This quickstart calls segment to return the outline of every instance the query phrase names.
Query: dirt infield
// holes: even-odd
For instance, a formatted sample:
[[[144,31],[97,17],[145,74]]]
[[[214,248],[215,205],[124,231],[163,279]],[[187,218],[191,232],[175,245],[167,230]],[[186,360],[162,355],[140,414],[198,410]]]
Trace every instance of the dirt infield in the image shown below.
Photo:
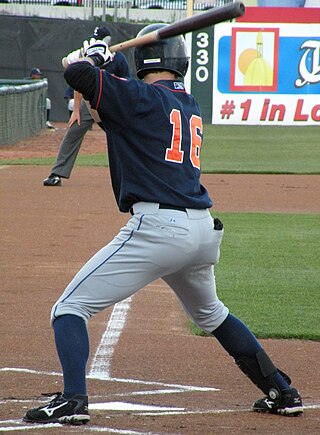
[[[263,340],[263,345],[284,371],[288,371],[303,395],[306,411],[302,417],[292,418],[258,415],[250,411],[251,404],[261,393],[240,372],[214,339],[192,336],[186,318],[174,296],[162,281],[156,281],[142,290],[123,306],[118,320],[126,319],[118,341],[108,354],[103,338],[107,325],[112,325],[111,308],[90,321],[91,352],[88,367],[91,410],[91,424],[83,427],[33,426],[23,424],[21,418],[27,408],[40,405],[41,393],[60,391],[62,387],[59,363],[55,351],[49,317],[51,307],[68,282],[89,257],[112,238],[128,218],[116,210],[107,168],[75,167],[70,180],[63,180],[63,187],[47,188],[42,186],[42,181],[50,172],[50,167],[0,166],[2,247],[1,251],[0,382],[0,432],[21,433],[26,430],[33,434],[49,433],[98,432],[124,434],[174,435],[241,434],[320,434],[319,343],[296,340]],[[203,180],[215,202],[216,211],[244,211],[320,213],[320,176],[260,176],[204,175]],[[55,155],[66,126],[62,124],[57,132],[45,131],[40,135],[13,146],[0,148],[0,158]],[[105,149],[104,136],[96,127],[85,138],[81,152],[100,152]]]

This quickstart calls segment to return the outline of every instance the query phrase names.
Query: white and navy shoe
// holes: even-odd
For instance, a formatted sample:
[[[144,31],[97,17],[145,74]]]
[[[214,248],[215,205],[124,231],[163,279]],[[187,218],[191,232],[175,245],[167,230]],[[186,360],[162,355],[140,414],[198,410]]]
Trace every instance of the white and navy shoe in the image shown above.
[[[64,398],[63,394],[59,392],[55,393],[47,393],[42,395],[49,397],[55,395],[55,397],[47,404],[43,406],[29,410],[23,418],[23,421],[29,423],[36,423],[40,424],[55,423],[78,425],[85,424],[90,421],[90,418],[88,410],[88,397],[83,395],[76,395],[69,399]]]
[[[252,407],[252,410],[256,412],[265,413],[278,414],[286,416],[297,416],[303,413],[303,409],[302,400],[300,395],[298,391],[294,387],[289,389],[281,392],[281,396],[276,399],[272,399],[271,397],[267,396],[260,399],[255,402]]]

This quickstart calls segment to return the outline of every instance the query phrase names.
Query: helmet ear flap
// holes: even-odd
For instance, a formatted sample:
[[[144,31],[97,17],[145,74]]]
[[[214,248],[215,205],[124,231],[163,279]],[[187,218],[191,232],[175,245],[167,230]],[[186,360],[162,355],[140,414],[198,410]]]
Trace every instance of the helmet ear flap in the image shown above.
[[[187,71],[189,62],[189,58],[187,54],[186,44],[183,36],[179,35],[171,38],[167,38],[153,43],[136,47],[134,53],[135,62],[138,78],[141,79],[149,72],[153,71],[162,70],[170,71],[179,76],[184,77]],[[167,24],[160,23],[158,24],[152,24],[145,27],[138,33],[137,38],[163,27],[167,27]]]

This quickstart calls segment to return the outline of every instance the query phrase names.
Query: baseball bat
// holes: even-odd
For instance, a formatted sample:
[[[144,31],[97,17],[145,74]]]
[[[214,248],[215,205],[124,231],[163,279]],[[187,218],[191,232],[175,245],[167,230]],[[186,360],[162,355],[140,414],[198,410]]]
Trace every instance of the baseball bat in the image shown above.
[[[134,38],[114,45],[109,47],[111,52],[115,52],[130,48],[148,44],[164,39],[187,33],[204,28],[229,20],[242,16],[245,11],[245,5],[241,2],[233,2],[223,6],[215,8],[205,12],[184,19],[149,33],[138,38]],[[65,68],[68,66],[66,58],[62,58],[62,63]]]

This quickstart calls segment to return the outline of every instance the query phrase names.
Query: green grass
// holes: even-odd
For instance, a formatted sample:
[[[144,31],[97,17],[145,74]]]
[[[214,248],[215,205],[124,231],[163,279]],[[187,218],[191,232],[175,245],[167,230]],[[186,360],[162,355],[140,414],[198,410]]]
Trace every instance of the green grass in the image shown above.
[[[237,213],[219,213],[218,217],[224,222],[225,232],[222,244],[220,261],[215,270],[219,298],[228,306],[231,312],[242,319],[259,338],[290,338],[320,340],[320,329],[319,316],[320,304],[319,281],[320,237],[320,215]]]
[[[314,174],[320,174],[320,163],[319,127],[294,127],[260,126],[222,126],[204,125],[204,141],[202,149],[202,171],[208,173],[281,173]],[[106,154],[97,154],[89,156],[80,154],[77,159],[76,164],[81,165],[106,166],[107,162]],[[52,165],[55,158],[37,158],[35,159],[17,159],[13,160],[1,159],[0,164]]]
[[[228,173],[320,173],[319,127],[310,127],[246,126],[220,126],[204,125],[204,141],[201,158],[203,172]]]

